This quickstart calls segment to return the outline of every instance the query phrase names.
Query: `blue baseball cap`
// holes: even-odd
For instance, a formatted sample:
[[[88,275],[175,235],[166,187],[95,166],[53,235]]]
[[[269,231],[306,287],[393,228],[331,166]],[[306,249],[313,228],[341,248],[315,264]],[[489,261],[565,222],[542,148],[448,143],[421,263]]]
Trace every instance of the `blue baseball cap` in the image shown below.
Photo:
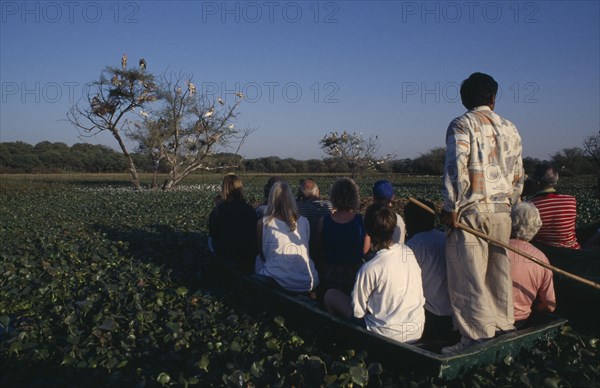
[[[391,200],[394,195],[393,185],[387,180],[380,180],[375,183],[373,187],[373,196],[375,200],[387,200],[387,201]]]

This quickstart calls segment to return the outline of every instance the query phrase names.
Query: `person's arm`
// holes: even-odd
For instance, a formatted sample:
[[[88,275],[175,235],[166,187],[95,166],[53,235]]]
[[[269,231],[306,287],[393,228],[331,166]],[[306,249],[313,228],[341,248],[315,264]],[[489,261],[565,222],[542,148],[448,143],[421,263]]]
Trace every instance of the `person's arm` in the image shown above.
[[[541,286],[537,293],[536,299],[532,307],[536,311],[541,312],[545,311],[549,312],[553,312],[556,308],[556,299],[554,287],[553,282],[553,273],[549,269],[545,269],[542,281]],[[549,263],[546,257],[546,260],[541,260],[547,263]]]
[[[217,207],[215,206],[212,210],[209,216],[209,220],[208,224],[209,230],[209,236],[213,238],[213,240],[218,238],[217,217]]]
[[[363,248],[363,255],[365,255],[370,251],[371,245],[371,240],[369,235],[367,234],[365,234],[365,236]]]
[[[263,220],[262,218],[257,221],[256,228],[257,242],[259,254],[264,263],[265,260],[265,256],[264,255],[262,242],[263,238]]]
[[[466,124],[455,118],[449,125],[446,136],[446,154],[444,168],[442,193],[444,200],[440,221],[446,225],[452,227],[456,226],[458,206],[461,199],[466,193],[469,187],[468,160],[470,152],[470,134]]]
[[[302,229],[303,233],[305,236],[307,243],[311,243],[310,242],[311,235],[310,224],[307,218],[303,216],[299,216],[297,223],[299,229],[301,228],[300,224],[302,224]],[[308,251],[308,247],[306,247],[307,249]]]
[[[538,312],[551,312],[555,311],[556,306],[555,302],[544,301],[540,300],[536,300],[533,305],[533,309]]]
[[[371,284],[362,267],[357,274],[355,283],[353,291],[351,296],[352,302],[353,316],[357,318],[363,318],[368,312],[368,301],[371,294],[372,289]]]
[[[319,219],[317,229],[317,235],[313,237],[316,239],[315,242],[315,246],[316,250],[315,251],[316,257],[312,258],[314,262],[321,260],[324,255],[324,245],[322,236],[323,224],[324,217],[323,216]]]
[[[397,217],[399,218],[397,224],[397,228],[399,229],[399,233],[400,237],[399,240],[399,244],[403,244],[405,243],[406,235],[406,224],[402,217],[398,214]]]
[[[368,254],[371,248],[371,241],[370,237],[366,232],[366,228],[364,222],[364,216],[361,214],[356,214],[355,217],[359,220],[361,231],[361,233],[364,233],[363,247],[362,252],[363,258],[364,260],[364,256]]]
[[[513,184],[513,191],[511,197],[511,205],[513,206],[518,203],[524,188],[525,175],[524,170],[522,158],[522,146],[520,138],[519,139],[515,146],[518,152],[516,156],[515,164],[513,172],[514,176],[512,184]],[[515,127],[515,133],[517,132]]]

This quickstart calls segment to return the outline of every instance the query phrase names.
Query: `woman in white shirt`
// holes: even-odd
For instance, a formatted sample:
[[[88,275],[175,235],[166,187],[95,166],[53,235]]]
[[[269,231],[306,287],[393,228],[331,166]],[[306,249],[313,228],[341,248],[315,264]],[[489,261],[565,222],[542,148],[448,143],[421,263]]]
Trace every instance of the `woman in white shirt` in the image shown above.
[[[265,216],[257,224],[257,230],[258,244],[260,251],[256,261],[256,274],[267,276],[274,280],[283,288],[288,291],[298,293],[311,292],[319,283],[319,278],[313,262],[309,256],[308,251],[310,232],[310,227],[307,219],[299,215],[291,188],[286,182],[276,182],[270,190]]]

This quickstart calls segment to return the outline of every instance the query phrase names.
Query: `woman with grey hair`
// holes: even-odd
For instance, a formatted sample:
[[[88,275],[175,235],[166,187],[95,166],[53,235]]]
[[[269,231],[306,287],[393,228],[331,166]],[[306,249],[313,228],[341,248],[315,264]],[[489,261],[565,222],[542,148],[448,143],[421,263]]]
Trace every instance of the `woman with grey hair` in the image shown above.
[[[515,326],[519,328],[525,325],[533,310],[539,312],[545,311],[552,312],[556,307],[556,301],[553,283],[553,276],[552,271],[510,250],[508,253],[511,264],[511,276],[513,283],[513,291]],[[527,202],[521,202],[514,207],[511,214],[512,224],[512,231],[510,245],[514,248],[533,256],[542,262],[549,263],[546,256],[529,242],[538,232],[542,224],[538,208]]]

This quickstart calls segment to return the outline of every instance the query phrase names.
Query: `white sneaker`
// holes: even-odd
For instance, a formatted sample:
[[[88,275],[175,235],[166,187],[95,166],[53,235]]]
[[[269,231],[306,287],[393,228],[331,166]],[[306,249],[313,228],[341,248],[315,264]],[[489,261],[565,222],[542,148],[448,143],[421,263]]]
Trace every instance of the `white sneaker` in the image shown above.
[[[458,353],[465,349],[467,346],[462,343],[463,342],[459,342],[454,345],[449,346],[441,348],[441,353],[444,354],[449,354]]]
[[[448,346],[441,349],[441,353],[444,354],[449,354],[458,353],[464,350],[465,349],[477,344],[481,342],[483,342],[475,340],[466,338],[463,337],[460,342],[454,345]]]

